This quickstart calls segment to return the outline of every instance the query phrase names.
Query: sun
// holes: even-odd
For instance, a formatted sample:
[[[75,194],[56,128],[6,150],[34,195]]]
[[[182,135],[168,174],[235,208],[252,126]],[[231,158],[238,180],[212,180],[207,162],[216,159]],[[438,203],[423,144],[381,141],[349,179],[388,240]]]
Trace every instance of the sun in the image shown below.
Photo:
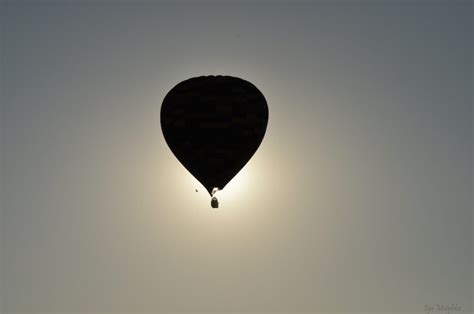
[[[247,165],[240,171],[237,174],[222,190],[218,190],[215,195],[223,206],[222,208],[225,208],[225,204],[234,204],[246,196],[247,192],[251,191],[252,187],[252,169]],[[184,187],[190,191],[200,196],[200,200],[203,195],[210,200],[211,198],[206,189],[197,179],[184,169],[180,169],[182,170],[180,175],[182,179],[181,182]]]

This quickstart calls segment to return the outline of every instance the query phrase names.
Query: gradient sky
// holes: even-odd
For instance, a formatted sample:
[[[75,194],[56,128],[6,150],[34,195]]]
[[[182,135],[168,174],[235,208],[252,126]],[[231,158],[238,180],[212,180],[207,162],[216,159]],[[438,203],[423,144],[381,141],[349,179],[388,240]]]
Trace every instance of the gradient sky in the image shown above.
[[[472,134],[472,1],[345,1],[302,3],[231,4],[88,1],[3,1],[0,7],[2,35],[1,50],[1,312],[66,313],[209,311],[409,312],[424,313],[425,304],[458,304],[467,313],[472,311],[473,235]],[[213,74],[239,76],[257,85],[268,101],[270,117],[266,136],[255,156],[220,195],[220,210],[211,210],[207,193],[176,160],[164,141],[159,122],[160,103],[167,92],[177,83],[190,77]]]

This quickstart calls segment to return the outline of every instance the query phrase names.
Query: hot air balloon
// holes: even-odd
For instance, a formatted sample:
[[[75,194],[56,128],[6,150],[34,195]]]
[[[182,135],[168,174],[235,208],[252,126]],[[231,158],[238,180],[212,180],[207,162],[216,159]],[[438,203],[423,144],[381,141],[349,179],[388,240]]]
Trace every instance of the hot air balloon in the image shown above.
[[[268,121],[268,107],[264,96],[254,85],[247,81],[237,77],[219,76],[203,76],[191,78],[179,83],[169,91],[163,100],[160,117],[162,131],[166,142],[176,157],[189,172],[203,185],[212,197],[217,190],[222,190],[226,185],[245,165],[255,153],[264,137]],[[217,199],[212,199],[212,207],[218,207]]]

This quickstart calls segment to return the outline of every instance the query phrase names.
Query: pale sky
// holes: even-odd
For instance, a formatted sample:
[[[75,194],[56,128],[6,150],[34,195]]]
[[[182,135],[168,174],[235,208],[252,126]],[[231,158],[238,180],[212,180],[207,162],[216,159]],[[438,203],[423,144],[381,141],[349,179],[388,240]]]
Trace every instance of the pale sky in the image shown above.
[[[472,311],[473,290],[472,79],[472,1],[315,1],[311,3],[163,3],[156,1],[58,1],[3,1],[1,5],[1,120],[0,313],[6,313],[269,312],[386,312],[425,313],[425,305],[458,304],[466,314]],[[219,193],[220,209],[212,209],[205,189],[181,166],[164,141],[159,122],[161,101],[174,84],[194,76],[220,74],[240,77],[255,84],[266,97],[270,114],[266,135],[257,153],[240,173]]]

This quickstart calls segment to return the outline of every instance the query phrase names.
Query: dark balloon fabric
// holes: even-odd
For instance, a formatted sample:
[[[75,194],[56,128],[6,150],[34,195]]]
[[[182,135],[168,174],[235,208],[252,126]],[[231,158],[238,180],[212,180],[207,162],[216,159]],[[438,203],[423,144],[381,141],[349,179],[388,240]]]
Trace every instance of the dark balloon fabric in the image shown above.
[[[164,137],[168,145],[176,157],[191,174],[204,185],[210,194],[214,187],[221,189],[238,173],[255,153],[263,139],[268,121],[268,107],[264,96],[253,84],[240,78],[228,76],[201,76],[186,80],[178,84],[168,92],[164,99],[161,109],[161,126]]]

